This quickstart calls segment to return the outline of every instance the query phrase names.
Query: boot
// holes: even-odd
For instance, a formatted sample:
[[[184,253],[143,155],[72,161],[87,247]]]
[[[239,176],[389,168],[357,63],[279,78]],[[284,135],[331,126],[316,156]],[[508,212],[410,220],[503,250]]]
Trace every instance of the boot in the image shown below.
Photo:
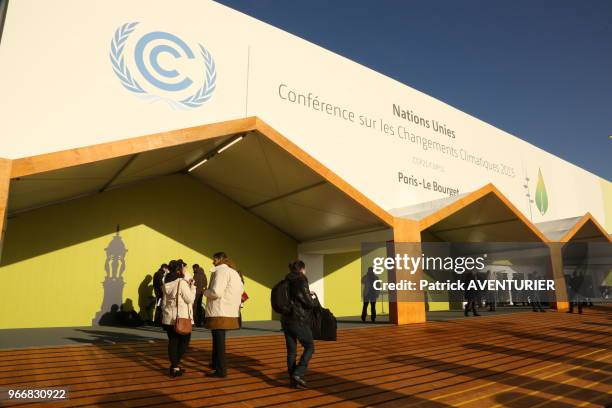
[[[291,382],[293,387],[299,389],[307,389],[308,387],[306,381],[302,378],[296,375],[292,375],[291,378]]]

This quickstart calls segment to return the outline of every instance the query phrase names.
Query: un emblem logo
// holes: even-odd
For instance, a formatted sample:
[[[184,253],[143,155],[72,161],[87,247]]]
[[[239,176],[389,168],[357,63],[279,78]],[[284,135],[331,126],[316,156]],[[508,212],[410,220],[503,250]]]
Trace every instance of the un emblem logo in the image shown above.
[[[110,58],[113,70],[123,87],[128,90],[149,101],[163,101],[175,108],[183,109],[199,107],[211,98],[216,86],[216,71],[215,62],[211,54],[202,44],[198,44],[196,53],[181,39],[173,34],[161,31],[153,31],[140,36],[132,45],[133,51],[127,53],[128,41],[139,23],[135,21],[121,25],[115,32],[111,44]],[[137,78],[133,75],[137,72]]]

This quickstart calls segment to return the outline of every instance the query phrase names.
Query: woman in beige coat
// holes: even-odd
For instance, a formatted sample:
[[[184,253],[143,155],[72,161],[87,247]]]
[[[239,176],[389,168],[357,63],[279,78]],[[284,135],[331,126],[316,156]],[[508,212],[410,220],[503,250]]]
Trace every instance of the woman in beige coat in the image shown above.
[[[225,344],[226,330],[239,329],[239,312],[242,294],[244,290],[241,278],[234,265],[224,252],[220,252],[213,255],[213,271],[209,288],[203,292],[207,300],[205,311],[206,319],[206,327],[211,330],[213,341],[211,366],[214,371],[206,375],[221,378],[226,377]]]
[[[188,346],[190,339],[190,334],[183,335],[175,332],[174,327],[177,317],[184,318],[190,318],[193,325],[193,303],[195,299],[196,289],[192,279],[186,279],[186,264],[180,260],[170,262],[169,267],[170,271],[164,279],[162,308],[162,326],[167,333],[168,339],[168,354],[170,362],[169,376],[174,377],[182,375],[184,370],[179,367],[182,358]]]

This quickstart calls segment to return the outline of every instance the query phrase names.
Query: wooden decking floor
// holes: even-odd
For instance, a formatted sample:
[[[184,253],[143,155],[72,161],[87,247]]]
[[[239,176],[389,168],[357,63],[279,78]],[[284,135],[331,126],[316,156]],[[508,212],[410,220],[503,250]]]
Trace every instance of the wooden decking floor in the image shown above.
[[[317,342],[316,351],[307,375],[310,390],[295,390],[288,388],[285,376],[285,353],[283,336],[230,337],[227,347],[230,371],[227,379],[212,379],[202,376],[209,361],[211,345],[209,340],[193,340],[184,362],[185,376],[175,379],[167,378],[166,342],[60,347],[0,351],[0,388],[69,387],[70,400],[50,403],[53,407],[94,405],[132,407],[149,406],[233,406],[252,407],[321,406],[442,407],[590,407],[612,405],[612,307],[588,308],[583,315],[560,313],[522,313],[402,326],[384,326],[339,331],[338,342]],[[3,405],[16,405],[17,401],[2,401]]]

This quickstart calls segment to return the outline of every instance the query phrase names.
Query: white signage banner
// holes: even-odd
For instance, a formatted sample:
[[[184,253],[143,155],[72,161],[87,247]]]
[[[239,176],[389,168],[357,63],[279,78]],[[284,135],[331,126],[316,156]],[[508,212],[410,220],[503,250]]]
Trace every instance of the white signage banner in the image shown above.
[[[259,116],[387,210],[471,191],[493,182],[522,212],[535,222],[581,215],[588,211],[603,222],[605,214],[602,186],[607,181],[433,98],[324,49],[211,1],[183,0],[170,3],[158,0],[106,1],[59,0],[52,2],[23,0],[10,2],[0,50],[0,113],[0,157],[16,158],[249,116]]]

